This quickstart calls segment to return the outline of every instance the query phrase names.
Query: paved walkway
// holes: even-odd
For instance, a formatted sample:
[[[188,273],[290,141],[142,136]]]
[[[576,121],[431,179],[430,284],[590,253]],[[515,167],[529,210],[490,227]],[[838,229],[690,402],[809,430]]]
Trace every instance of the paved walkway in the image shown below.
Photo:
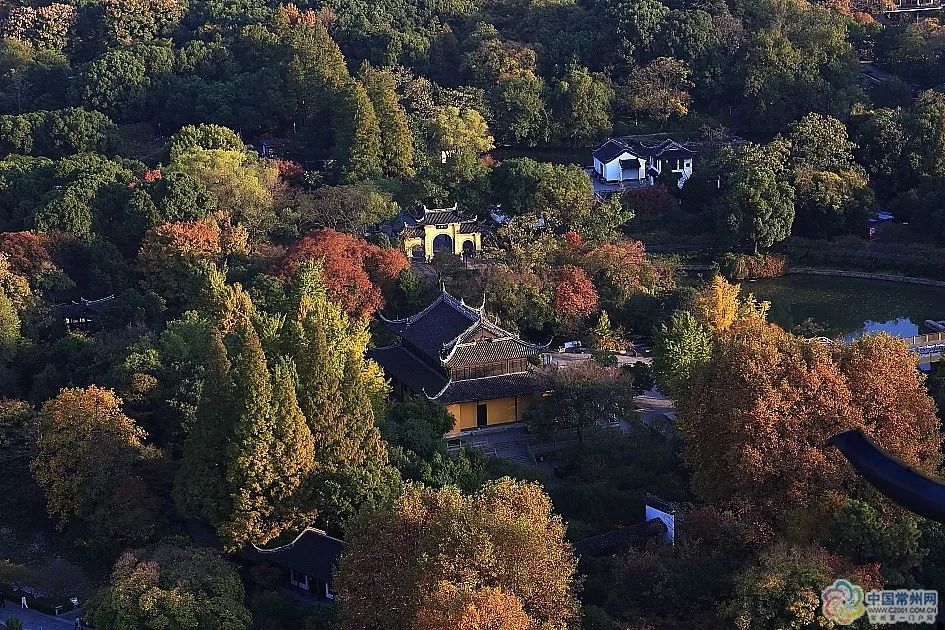
[[[22,621],[24,630],[71,630],[74,626],[79,610],[64,614],[58,617],[47,615],[31,609],[21,609],[18,602],[6,601],[4,607],[0,608],[0,625],[8,618],[14,617]]]
[[[871,279],[887,281],[938,287],[945,287],[945,281],[893,274],[889,274],[861,271],[825,268],[799,267],[789,267],[788,274],[816,275],[827,276],[835,276],[865,279]]]

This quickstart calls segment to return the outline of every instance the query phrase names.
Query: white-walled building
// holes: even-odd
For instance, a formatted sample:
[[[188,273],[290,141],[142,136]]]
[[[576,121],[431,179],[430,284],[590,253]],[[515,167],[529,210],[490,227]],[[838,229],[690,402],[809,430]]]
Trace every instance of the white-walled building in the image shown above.
[[[655,179],[666,171],[678,174],[680,189],[692,174],[695,152],[672,139],[654,140],[628,138],[611,138],[593,152],[594,171],[597,177],[604,182],[642,186],[652,185]]]

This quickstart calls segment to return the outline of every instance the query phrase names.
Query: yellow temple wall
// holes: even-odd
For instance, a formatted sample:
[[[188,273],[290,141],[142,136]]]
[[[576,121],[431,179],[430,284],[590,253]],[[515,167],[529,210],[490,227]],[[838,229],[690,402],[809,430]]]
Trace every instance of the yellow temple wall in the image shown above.
[[[464,242],[473,241],[477,253],[481,251],[481,234],[477,232],[472,234],[461,234],[461,223],[453,223],[444,228],[438,228],[433,225],[424,226],[424,237],[411,237],[403,239],[403,251],[409,258],[415,245],[423,245],[425,254],[428,259],[432,256],[434,239],[441,234],[446,234],[452,239],[454,255],[462,255]]]
[[[530,395],[520,395],[483,401],[453,404],[447,406],[447,410],[454,416],[456,422],[450,435],[454,435],[465,429],[473,429],[477,427],[477,404],[485,404],[487,408],[487,423],[488,427],[520,421],[523,413],[532,399]]]

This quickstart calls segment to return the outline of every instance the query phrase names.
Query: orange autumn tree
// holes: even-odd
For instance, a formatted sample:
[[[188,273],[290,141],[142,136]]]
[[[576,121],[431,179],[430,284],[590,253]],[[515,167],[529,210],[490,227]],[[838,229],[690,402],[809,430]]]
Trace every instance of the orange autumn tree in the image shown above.
[[[391,630],[450,630],[543,628],[549,630],[565,630],[577,621],[579,610],[574,553],[564,537],[564,525],[560,517],[553,514],[549,498],[537,484],[505,478],[485,485],[476,495],[464,496],[453,486],[437,490],[409,484],[402,495],[359,517],[347,532],[347,547],[337,573],[338,598],[342,608],[342,630],[386,629]]]
[[[935,474],[941,461],[940,445],[942,439],[935,421],[936,407],[925,385],[925,376],[915,368],[916,357],[902,340],[885,334],[862,336],[851,344],[835,347],[835,360],[840,370],[845,376],[854,403],[862,413],[864,429],[871,435],[881,434],[884,447],[899,455],[906,463],[928,474]]]
[[[940,461],[941,437],[932,401],[922,388],[922,377],[917,374],[915,360],[901,342],[883,335],[866,338],[844,349],[796,337],[759,318],[738,319],[726,332],[718,335],[710,362],[678,397],[679,425],[686,444],[685,457],[693,472],[693,485],[703,498],[717,507],[739,511],[753,527],[756,536],[767,537],[775,530],[802,533],[823,526],[824,517],[861,486],[852,469],[835,448],[826,445],[827,438],[845,429],[860,428],[882,447],[927,472],[934,470]]]
[[[398,250],[381,248],[349,234],[327,228],[323,228],[308,235],[292,246],[281,261],[278,272],[283,277],[291,276],[303,262],[322,260],[323,278],[331,298],[340,304],[349,315],[361,318],[369,318],[383,306],[385,292],[391,288],[400,273],[410,265],[405,256]]]
[[[11,268],[13,272],[29,279],[34,286],[42,274],[61,272],[53,260],[50,250],[50,245],[54,245],[56,238],[40,232],[21,231],[19,232],[6,232],[0,233],[0,252],[6,255]]]
[[[222,262],[227,254],[245,251],[247,236],[245,230],[238,226],[224,230],[215,220],[174,222],[157,226],[147,231],[138,255],[138,265],[142,276],[141,283],[145,288],[153,290],[176,305],[184,304],[196,291],[194,284],[201,265],[208,263],[216,264]]]
[[[533,626],[530,619],[523,609],[521,601],[516,597],[497,588],[485,588],[474,591],[445,583],[440,586],[418,613],[414,630],[531,630]]]

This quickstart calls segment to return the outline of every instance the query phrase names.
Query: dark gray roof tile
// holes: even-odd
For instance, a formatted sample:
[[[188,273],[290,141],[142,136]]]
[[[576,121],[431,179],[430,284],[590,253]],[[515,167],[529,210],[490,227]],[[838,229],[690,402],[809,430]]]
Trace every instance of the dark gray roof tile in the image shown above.
[[[327,583],[331,583],[332,573],[345,548],[343,541],[329,536],[323,531],[310,528],[306,528],[296,539],[285,545],[270,549],[263,549],[249,544],[240,555],[244,559],[259,562],[267,562],[281,567],[293,569]]]
[[[453,381],[446,388],[429,397],[442,404],[450,404],[488,400],[519,395],[536,393],[536,382],[529,372],[466,380]]]

